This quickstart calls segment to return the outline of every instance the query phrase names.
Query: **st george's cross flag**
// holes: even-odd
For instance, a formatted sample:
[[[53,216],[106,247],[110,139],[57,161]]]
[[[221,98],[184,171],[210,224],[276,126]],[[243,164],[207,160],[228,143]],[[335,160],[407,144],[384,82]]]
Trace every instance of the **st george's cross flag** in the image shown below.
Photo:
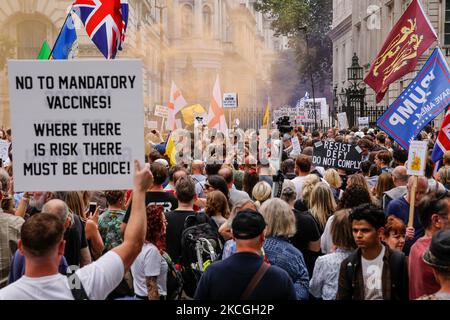
[[[177,126],[176,119],[176,114],[187,105],[187,103],[183,96],[181,92],[173,81],[172,82],[169,101],[168,106],[169,111],[168,113],[168,117],[166,125],[166,129],[169,131],[173,131],[176,129],[181,129],[180,126]]]
[[[122,45],[124,41],[128,20],[128,0],[75,0],[72,9],[80,18],[85,27],[87,33],[97,47],[107,59],[115,59],[117,51],[122,49]]]
[[[221,132],[226,133],[228,129],[226,121],[225,116],[224,110],[222,102],[222,96],[220,86],[219,76],[217,76],[213,90],[213,96],[212,96],[209,110],[208,115],[208,128],[212,129],[215,128]]]

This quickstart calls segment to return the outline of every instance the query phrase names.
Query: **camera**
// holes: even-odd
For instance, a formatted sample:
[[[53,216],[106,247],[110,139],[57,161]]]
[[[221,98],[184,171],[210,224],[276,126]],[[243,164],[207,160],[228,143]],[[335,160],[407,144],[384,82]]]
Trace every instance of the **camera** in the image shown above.
[[[290,133],[293,129],[292,125],[291,127],[290,119],[288,116],[284,116],[280,118],[279,118],[277,122],[276,121],[277,128],[280,133],[281,134]]]

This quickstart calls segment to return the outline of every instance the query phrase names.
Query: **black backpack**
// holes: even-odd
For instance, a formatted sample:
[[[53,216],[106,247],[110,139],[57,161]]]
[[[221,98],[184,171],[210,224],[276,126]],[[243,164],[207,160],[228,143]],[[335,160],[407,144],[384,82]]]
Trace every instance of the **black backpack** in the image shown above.
[[[162,256],[165,260],[168,266],[167,281],[167,300],[181,300],[183,288],[184,283],[181,270],[178,269],[175,264],[170,257],[165,251]]]
[[[223,242],[214,221],[204,214],[190,215],[185,219],[184,229],[182,233],[181,242],[182,257],[181,258],[183,269],[184,290],[187,295],[191,297],[194,295],[198,282],[202,274],[210,264],[220,259],[223,248]]]

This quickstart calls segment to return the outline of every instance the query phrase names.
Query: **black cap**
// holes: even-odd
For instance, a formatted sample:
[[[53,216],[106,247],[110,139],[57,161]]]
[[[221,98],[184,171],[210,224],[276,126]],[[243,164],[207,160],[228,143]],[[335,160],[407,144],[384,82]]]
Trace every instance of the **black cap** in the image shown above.
[[[265,220],[262,215],[258,212],[253,210],[248,209],[243,211],[238,212],[232,223],[232,228],[233,236],[237,239],[247,240],[256,238],[262,233],[266,226]]]
[[[429,265],[438,269],[450,271],[450,230],[441,230],[433,235],[431,243],[429,249],[424,253],[423,258],[424,262]]]

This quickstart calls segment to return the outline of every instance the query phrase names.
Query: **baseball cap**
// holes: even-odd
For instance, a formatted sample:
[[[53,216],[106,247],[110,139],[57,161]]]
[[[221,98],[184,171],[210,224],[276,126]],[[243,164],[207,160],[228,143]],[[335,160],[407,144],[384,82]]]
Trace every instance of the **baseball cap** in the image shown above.
[[[237,239],[246,240],[253,239],[257,237],[262,233],[266,226],[266,223],[263,217],[259,212],[249,209],[239,212],[238,212],[232,223],[232,228],[233,236]]]
[[[424,262],[429,265],[438,269],[450,271],[450,230],[441,230],[433,235],[431,243],[429,249],[424,253],[423,258]]]
[[[158,163],[159,163],[166,167],[170,167],[169,166],[168,162],[164,159],[158,159],[153,162]]]

